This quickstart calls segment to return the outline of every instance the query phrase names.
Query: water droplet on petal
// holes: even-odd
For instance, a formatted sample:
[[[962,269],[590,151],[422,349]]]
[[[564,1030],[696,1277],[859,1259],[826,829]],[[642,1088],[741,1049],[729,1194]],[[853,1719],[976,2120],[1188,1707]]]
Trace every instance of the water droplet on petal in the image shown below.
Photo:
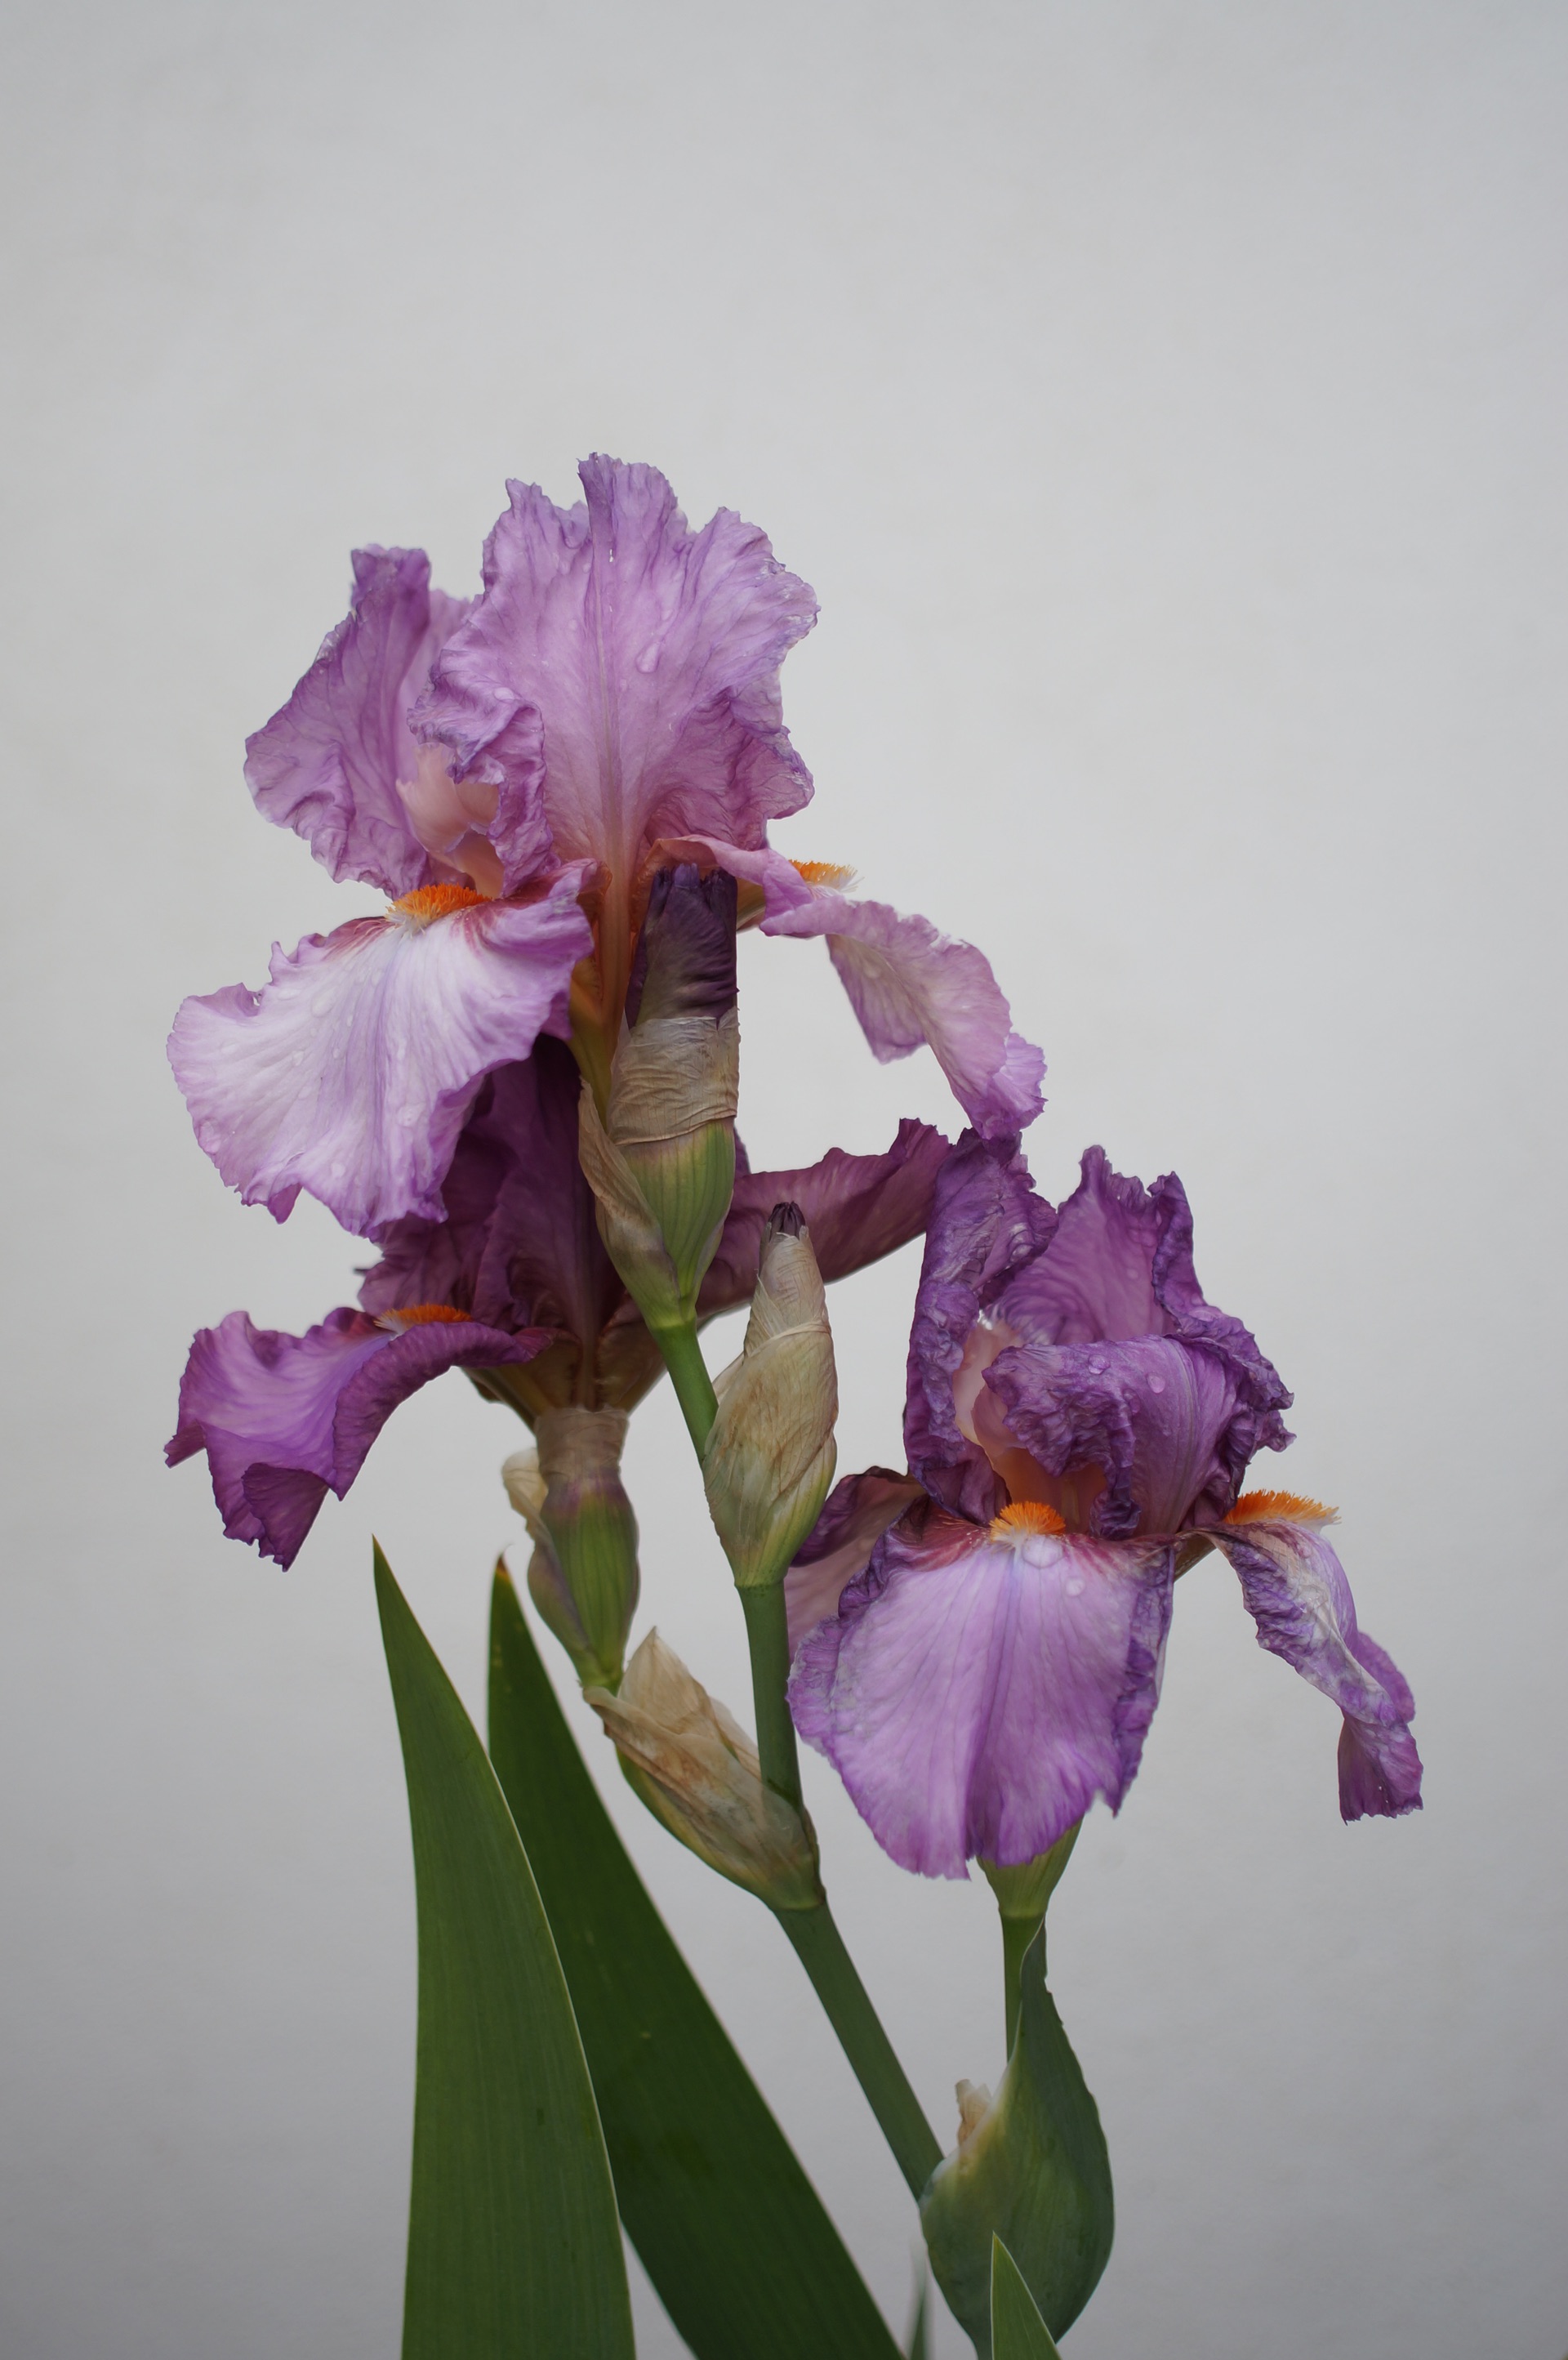
[[[650,675],[656,669],[659,661],[660,644],[656,640],[649,642],[635,660],[636,668],[640,674]]]
[[[1162,1394],[1166,1388],[1166,1381],[1161,1377],[1151,1373],[1148,1380],[1149,1392],[1157,1395]]]
[[[1073,1576],[1064,1583],[1065,1593],[1071,1597],[1076,1597],[1082,1594],[1086,1585],[1082,1576]]]

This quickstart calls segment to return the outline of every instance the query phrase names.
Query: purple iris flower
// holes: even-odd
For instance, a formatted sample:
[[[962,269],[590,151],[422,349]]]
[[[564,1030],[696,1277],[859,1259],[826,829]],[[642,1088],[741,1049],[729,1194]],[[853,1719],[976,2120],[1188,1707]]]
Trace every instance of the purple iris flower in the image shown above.
[[[257,1330],[241,1311],[196,1336],[181,1385],[178,1429],[167,1450],[171,1465],[204,1448],[225,1531],[287,1566],[294,1558],[328,1491],[343,1496],[389,1413],[420,1385],[452,1367],[465,1368],[485,1393],[506,1402],[528,1421],[565,1406],[630,1409],[662,1372],[661,1356],[604,1251],[576,1150],[580,1078],[570,1049],[546,1037],[528,1059],[503,1066],[482,1082],[451,1161],[442,1220],[410,1216],[391,1227],[361,1289],[361,1309],[338,1309],[303,1337]],[[755,1283],[758,1238],[774,1205],[792,1197],[810,1220],[824,1277],[843,1276],[891,1251],[922,1229],[948,1143],[928,1125],[906,1120],[885,1154],[850,1157],[836,1150],[805,1171],[739,1175],[724,1232],[698,1300],[700,1321],[749,1299]]]
[[[1420,1806],[1421,1764],[1408,1726],[1414,1704],[1402,1675],[1359,1627],[1342,1566],[1323,1534],[1334,1512],[1281,1491],[1241,1492],[1253,1453],[1290,1442],[1280,1416],[1290,1397],[1247,1328],[1205,1302],[1193,1270],[1191,1212],[1173,1175],[1147,1190],[1089,1151],[1077,1191],[1057,1210],[1039,1198],[1015,1142],[991,1148],[969,1134],[950,1155],[936,1187],[911,1338],[905,1425],[909,1476],[876,1469],[840,1483],[785,1584],[797,1647],[789,1693],[798,1730],[833,1760],[879,1842],[906,1868],[956,1878],[972,1856],[1014,1866],[1045,1852],[1101,1794],[1116,1808],[1135,1775],[1158,1695],[1175,1577],[1214,1546],[1234,1566],[1260,1641],[1340,1706],[1339,1785],[1343,1816],[1398,1815]]]
[[[744,881],[766,932],[824,934],[877,1055],[891,1058],[929,1039],[972,1120],[985,1132],[1015,1131],[1039,1111],[1041,1058],[1012,1032],[1007,1006],[981,954],[880,904],[857,902],[768,847],[767,823],[803,806],[811,783],[781,721],[779,667],[817,613],[812,592],[775,561],[766,536],[726,509],[692,533],[659,472],[596,457],[580,469],[585,500],[566,511],[518,483],[485,548],[483,596],[470,606],[431,589],[423,552],[371,549],[355,553],[354,606],[280,712],[249,742],[246,777],[263,814],[303,836],[333,876],[379,886],[392,906],[272,956],[270,981],[186,1000],[170,1036],[170,1057],[202,1146],[241,1196],[284,1218],[304,1188],[352,1231],[380,1240],[401,1218],[442,1218],[444,1178],[485,1076],[528,1055],[540,1033],[571,1039],[604,1098],[652,877],[685,858]]]

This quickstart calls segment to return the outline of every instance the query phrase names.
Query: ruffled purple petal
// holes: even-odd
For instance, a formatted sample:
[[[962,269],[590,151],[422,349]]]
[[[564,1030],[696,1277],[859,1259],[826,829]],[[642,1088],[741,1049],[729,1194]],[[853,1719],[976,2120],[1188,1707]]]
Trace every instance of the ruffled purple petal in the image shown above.
[[[764,916],[761,929],[771,935],[827,936],[832,959],[876,1057],[886,1064],[929,1044],[973,1127],[984,1139],[998,1141],[1025,1128],[1040,1112],[1043,1054],[1012,1031],[1009,1009],[982,953],[969,945],[941,934],[928,920],[822,887],[804,905]]]
[[[236,1312],[195,1336],[180,1388],[178,1428],[165,1453],[170,1466],[205,1449],[216,1500],[228,1536],[250,1542],[286,1568],[293,1561],[328,1491],[343,1497],[391,1410],[423,1384],[450,1368],[527,1362],[549,1338],[535,1330],[516,1337],[468,1322],[430,1321],[397,1333],[346,1307],[300,1337],[256,1328],[245,1313]]]
[[[1209,1536],[1238,1573],[1245,1605],[1257,1624],[1259,1644],[1275,1653],[1340,1708],[1344,1718],[1338,1757],[1341,1812],[1347,1822],[1364,1816],[1399,1816],[1421,1807],[1421,1764],[1409,1725],[1415,1705],[1408,1684],[1386,1653],[1359,1631],[1351,1590],[1336,1554],[1316,1524],[1284,1521],[1249,1521],[1214,1528]]]
[[[1173,1556],[1168,1546],[1033,1534],[1003,1539],[942,1512],[916,1510],[882,1537],[866,1575],[844,1593],[837,1618],[819,1624],[802,1643],[790,1679],[790,1705],[799,1732],[830,1757],[877,1841],[901,1866],[925,1874],[961,1878],[971,1856],[1018,1865],[1046,1851],[1102,1794],[1116,1808],[1136,1772],[1157,1696],[1171,1605]]]
[[[411,1218],[394,1224],[383,1239],[382,1260],[367,1273],[359,1296],[366,1311],[379,1315],[425,1302],[450,1302],[474,1318],[503,1328],[541,1327],[589,1348],[626,1296],[597,1230],[593,1196],[581,1168],[576,1147],[581,1075],[566,1043],[542,1035],[527,1061],[502,1066],[480,1087],[442,1185],[447,1217],[439,1222]]]
[[[844,1590],[861,1575],[880,1535],[922,1495],[916,1479],[877,1466],[839,1481],[825,1502],[815,1526],[783,1579],[791,1655],[817,1622],[836,1612]]]
[[[968,1422],[1015,1496],[1050,1500],[1073,1525],[1114,1536],[1213,1523],[1233,1505],[1248,1461],[1259,1448],[1281,1448],[1290,1438],[1279,1414],[1291,1397],[1242,1323],[1205,1303],[1192,1265],[1191,1213],[1179,1179],[1166,1175],[1150,1190],[1113,1172],[1098,1148],[1085,1153],[1080,1187],[1062,1206],[1047,1248],[1021,1268],[995,1301],[996,1333]]]
[[[247,741],[246,777],[257,806],[267,818],[300,835],[335,879],[368,881],[397,898],[442,874],[415,825],[403,792],[419,779],[421,755],[407,727],[408,708],[428,680],[431,660],[467,607],[430,588],[429,561],[423,552],[372,547],[354,552],[354,601],[283,707]]]
[[[283,1219],[301,1188],[322,1201],[347,1229],[373,1237],[401,1217],[441,1218],[441,1185],[482,1077],[505,1063],[527,1057],[539,1032],[566,1032],[571,967],[593,947],[590,928],[576,901],[581,870],[567,870],[534,901],[483,902],[419,925],[397,915],[354,922],[326,937],[308,936],[290,956],[274,947],[269,983],[257,992],[239,985],[182,1004],[169,1040],[169,1057],[202,1145],[228,1184]]]
[[[938,1174],[948,1152],[948,1142],[930,1125],[905,1119],[889,1150],[876,1155],[850,1155],[835,1148],[811,1167],[758,1174],[739,1170],[728,1218],[698,1299],[702,1318],[750,1299],[757,1280],[758,1250],[763,1229],[776,1204],[796,1203],[811,1230],[813,1252],[824,1280],[831,1282],[868,1265],[919,1235],[927,1222]]]
[[[947,1157],[935,1185],[909,1344],[904,1434],[909,1465],[928,1491],[950,1508],[983,1523],[997,1511],[1007,1495],[982,1448],[960,1427],[953,1390],[973,1332],[1014,1273],[1043,1250],[1055,1229],[1055,1210],[1039,1196],[1016,1142],[988,1146],[968,1132]]]
[[[509,507],[486,543],[482,599],[441,655],[417,726],[452,748],[455,775],[512,789],[546,815],[560,857],[600,859],[630,880],[653,839],[695,835],[760,847],[768,819],[797,810],[810,798],[811,781],[783,727],[778,674],[783,657],[816,619],[813,594],[775,561],[766,537],[726,509],[692,534],[666,480],[655,469],[593,457],[580,468],[586,505],[559,510],[537,486],[508,484]]]

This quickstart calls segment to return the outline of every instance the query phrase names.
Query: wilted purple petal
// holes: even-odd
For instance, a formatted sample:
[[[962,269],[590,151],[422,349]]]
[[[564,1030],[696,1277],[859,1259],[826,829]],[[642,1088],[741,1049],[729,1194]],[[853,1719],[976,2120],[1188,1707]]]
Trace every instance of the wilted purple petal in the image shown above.
[[[205,1449],[216,1500],[229,1537],[249,1541],[285,1568],[292,1562],[328,1491],[343,1497],[388,1415],[403,1399],[446,1369],[527,1362],[549,1338],[536,1330],[514,1337],[460,1319],[426,1321],[397,1333],[346,1307],[300,1337],[256,1328],[245,1313],[236,1312],[194,1338],[180,1393],[179,1425],[165,1454],[170,1466]]]
[[[922,1493],[914,1477],[875,1467],[839,1481],[825,1502],[817,1522],[783,1580],[791,1655],[816,1623],[836,1612],[843,1590],[863,1572],[878,1538]]]
[[[418,726],[451,748],[457,775],[515,789],[545,812],[559,857],[599,859],[630,881],[654,839],[695,835],[760,847],[768,823],[808,801],[811,781],[782,726],[778,668],[817,615],[812,593],[775,561],[766,537],[726,509],[692,534],[665,478],[654,469],[593,457],[579,469],[587,503],[561,511],[535,486],[508,484],[509,507],[486,543],[482,599],[441,655]]]
[[[832,1282],[872,1263],[920,1234],[926,1223],[937,1175],[949,1144],[931,1126],[905,1118],[890,1148],[879,1155],[850,1155],[835,1148],[811,1167],[757,1174],[738,1170],[730,1211],[713,1262],[703,1281],[698,1308],[702,1318],[750,1299],[757,1279],[758,1249],[764,1227],[776,1204],[795,1202],[811,1229],[813,1252],[824,1280]]]
[[[1023,1130],[1041,1109],[1042,1054],[1012,1031],[1009,1009],[981,951],[942,934],[922,916],[903,914],[883,903],[852,898],[830,887],[818,887],[805,905],[763,917],[765,934],[795,937],[826,936],[832,959],[877,1059],[888,1063],[929,1044],[972,1125],[984,1139],[997,1141]]]
[[[970,1856],[1017,1865],[1047,1850],[1101,1793],[1116,1808],[1135,1774],[1157,1696],[1171,1603],[1172,1550],[1157,1541],[1115,1544],[1019,1529],[1005,1537],[936,1510],[911,1513],[882,1537],[865,1576],[844,1593],[837,1618],[820,1623],[801,1644],[790,1680],[790,1705],[799,1732],[831,1758],[878,1841],[900,1865],[926,1874],[962,1877]]]
[[[950,1508],[984,1522],[996,1511],[1006,1495],[985,1453],[959,1423],[953,1388],[977,1323],[1018,1269],[1041,1251],[1054,1231],[1055,1209],[1039,1196],[1016,1142],[986,1145],[968,1132],[948,1156],[936,1182],[909,1344],[904,1437],[910,1466],[931,1493]]]
[[[485,1073],[527,1055],[541,1029],[565,1033],[571,967],[592,948],[591,930],[576,901],[581,870],[562,871],[539,899],[476,903],[423,923],[399,916],[355,921],[324,937],[309,935],[290,956],[274,947],[269,983],[257,992],[240,985],[183,1003],[169,1040],[169,1056],[201,1144],[230,1185],[285,1218],[301,1187],[318,1197],[350,1231],[373,1236],[403,1216],[441,1217],[441,1186],[465,1115]]]
[[[1421,1764],[1408,1724],[1415,1708],[1409,1686],[1383,1650],[1359,1632],[1352,1595],[1341,1564],[1317,1522],[1248,1517],[1246,1521],[1214,1527],[1209,1535],[1236,1570],[1261,1645],[1279,1655],[1337,1706],[1345,1716],[1339,1748],[1340,1805],[1346,1821],[1364,1816],[1399,1816],[1421,1807]]]

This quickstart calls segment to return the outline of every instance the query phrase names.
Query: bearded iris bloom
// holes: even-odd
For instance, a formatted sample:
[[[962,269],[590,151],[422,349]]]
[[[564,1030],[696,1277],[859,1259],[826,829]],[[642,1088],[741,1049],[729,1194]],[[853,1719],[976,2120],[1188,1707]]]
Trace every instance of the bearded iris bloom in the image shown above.
[[[1058,1211],[1038,1197],[1021,1156],[969,1137],[952,1154],[937,1185],[911,1338],[905,1426],[909,1477],[877,1470],[840,1485],[787,1582],[798,1644],[789,1693],[798,1729],[833,1761],[877,1839],[900,1864],[931,1875],[964,1876],[969,1857],[1016,1866],[1046,1852],[1101,1794],[1116,1808],[1134,1776],[1157,1699],[1176,1576],[1213,1547],[1234,1566],[1260,1640],[1341,1708],[1339,1781],[1343,1816],[1397,1815],[1419,1807],[1421,1765],[1410,1731],[1411,1693],[1388,1655],[1359,1630],[1350,1590],[1325,1531],[1334,1512],[1281,1491],[1242,1492],[1254,1453],[1285,1447],[1288,1393],[1247,1329],[1205,1302],[1193,1270],[1191,1218],[1181,1184],[1170,1175],[1149,1189],[1113,1173],[1098,1149],[1084,1156],[1081,1185]]]
[[[503,1067],[482,1084],[446,1175],[447,1215],[437,1222],[411,1215],[390,1229],[354,1308],[342,1307],[302,1337],[256,1329],[242,1311],[196,1336],[180,1389],[178,1429],[167,1450],[170,1465],[204,1449],[225,1531],[286,1565],[292,1561],[328,1491],[343,1496],[391,1410],[418,1388],[452,1366],[465,1369],[486,1394],[509,1404],[531,1426],[554,1409],[630,1410],[662,1373],[663,1360],[604,1248],[576,1151],[580,1079],[569,1048],[546,1038],[529,1059]],[[738,1175],[732,1207],[697,1306],[702,1321],[751,1298],[762,1231],[776,1202],[793,1197],[810,1213],[825,1276],[844,1276],[920,1234],[948,1142],[929,1126],[907,1120],[885,1154],[850,1157],[836,1150],[805,1170]]]
[[[188,1000],[177,1016],[169,1054],[202,1146],[242,1197],[285,1218],[304,1188],[350,1229],[377,1240],[401,1218],[441,1218],[443,1181],[465,1119],[487,1074],[527,1057],[540,1033],[569,1039],[604,1108],[651,879],[683,858],[736,876],[767,933],[824,935],[877,1055],[899,1057],[929,1039],[970,1119],[985,1133],[1018,1129],[1039,1111],[1041,1057],[1018,1036],[982,954],[885,906],[843,894],[841,870],[798,869],[768,847],[768,824],[805,805],[811,781],[782,724],[779,667],[817,614],[812,592],[775,560],[766,537],[726,509],[693,534],[659,472],[594,457],[581,467],[584,501],[564,511],[520,483],[485,547],[483,595],[470,606],[432,589],[422,552],[369,549],[354,554],[354,603],[287,704],[249,743],[246,775],[259,810],[301,835],[335,879],[378,886],[391,906],[272,956],[269,983]]]

